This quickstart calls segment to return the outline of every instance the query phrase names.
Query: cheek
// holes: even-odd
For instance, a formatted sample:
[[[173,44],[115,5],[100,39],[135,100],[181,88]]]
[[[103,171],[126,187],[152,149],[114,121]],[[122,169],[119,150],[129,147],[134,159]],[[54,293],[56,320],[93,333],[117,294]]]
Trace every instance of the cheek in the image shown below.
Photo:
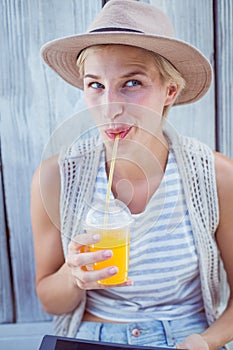
[[[105,125],[103,124],[107,122],[106,121],[104,117],[104,109],[103,105],[98,104],[94,104],[93,101],[89,99],[85,99],[86,105],[96,125],[99,129]]]
[[[84,98],[86,106],[92,115],[93,118],[96,123],[97,124],[102,122],[103,124],[102,115],[103,114],[102,111],[101,104],[97,99],[95,94],[87,93],[86,94],[84,90]]]
[[[163,111],[165,102],[164,100],[164,96],[160,94],[161,95],[157,94],[159,95],[154,95],[154,98],[150,98],[147,102],[147,106],[159,115],[162,116]]]
[[[162,102],[161,95],[156,92],[147,91],[145,93],[134,96],[134,101],[130,101],[141,106],[144,108],[146,108],[158,111],[158,107]]]
[[[84,99],[86,104],[88,108],[91,108],[94,104],[93,94],[92,96],[88,91],[84,89]]]

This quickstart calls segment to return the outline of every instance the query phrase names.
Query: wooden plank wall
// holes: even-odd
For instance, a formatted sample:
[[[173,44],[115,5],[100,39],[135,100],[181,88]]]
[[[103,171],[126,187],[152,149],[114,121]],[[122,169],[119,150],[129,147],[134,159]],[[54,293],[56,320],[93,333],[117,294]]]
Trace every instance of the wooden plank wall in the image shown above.
[[[10,266],[8,256],[8,238],[6,225],[5,220],[5,209],[3,192],[2,171],[1,154],[0,157],[0,286],[5,286],[0,289],[0,324],[5,323],[9,323],[13,322],[13,298],[11,285]]]
[[[233,158],[233,68],[233,0],[224,0],[220,1],[216,0],[214,4],[215,18],[215,43],[216,47],[215,54],[215,63],[217,76],[216,85],[216,103],[217,125],[217,147],[222,153],[232,158]]]
[[[62,122],[72,115],[84,108],[81,92],[65,83],[46,66],[40,58],[39,51],[42,44],[57,37],[83,32],[102,6],[102,0],[1,0],[0,21],[2,25],[0,46],[1,106],[1,120],[0,133],[2,166],[0,170],[3,180],[0,184],[0,300],[0,338],[6,331],[6,326],[12,325],[13,332],[9,332],[9,340],[13,334],[22,332],[22,325],[48,321],[52,318],[43,312],[35,294],[34,283],[35,274],[30,219],[30,186],[32,174],[42,158],[48,156],[51,137],[54,130],[63,128]],[[214,79],[210,90],[202,100],[194,104],[175,108],[171,111],[170,120],[181,132],[194,136],[207,143],[213,148],[218,147],[224,154],[233,157],[232,124],[232,83],[233,79],[232,60],[233,50],[232,46],[233,30],[233,4],[231,0],[218,1],[214,0],[144,0],[156,5],[168,13],[174,24],[178,37],[191,43],[201,50],[210,60],[214,68]],[[80,122],[77,126],[77,134],[89,126],[84,118],[80,118]],[[17,333],[14,328],[19,324],[21,331]],[[23,349],[28,350],[24,343]]]
[[[0,312],[0,323],[15,323],[12,328],[6,328],[5,324],[0,328],[0,348],[4,348],[6,340],[10,348],[10,340],[12,336],[13,349],[17,343],[17,348],[27,350],[23,337],[19,335],[16,325],[20,325],[21,332],[25,324],[25,339],[29,338],[30,350],[32,345],[32,334],[39,334],[27,326],[33,322],[38,322],[38,328],[41,322],[50,320],[51,316],[44,313],[36,296],[34,285],[35,281],[35,273],[32,234],[30,220],[30,187],[32,175],[41,160],[44,148],[48,141],[50,135],[59,123],[77,110],[81,94],[78,90],[66,84],[44,65],[40,57],[40,47],[46,42],[58,37],[83,32],[102,7],[102,0],[49,0],[1,0],[0,20],[2,24],[0,45],[2,54],[0,56],[1,95],[1,142],[2,170],[4,185],[0,187],[4,192],[4,203],[6,211],[7,232],[3,217],[3,200],[0,192],[1,241],[6,241],[0,247],[1,264],[0,273],[0,299],[1,303]],[[11,281],[8,277],[9,261],[11,261],[12,273],[12,279],[11,290],[9,286]],[[10,247],[9,256],[6,247],[7,239]],[[13,294],[13,303],[10,299]]]
[[[168,13],[173,23],[178,37],[183,40],[187,41],[199,49],[211,62],[213,69],[213,82],[210,90],[201,100],[191,105],[173,108],[170,119],[178,129],[188,135],[196,137],[229,157],[233,158],[233,124],[232,120],[233,108],[233,72],[232,68],[233,64],[233,2],[230,0],[224,0],[220,1],[216,0],[197,1],[185,0],[180,1],[172,0],[165,1],[161,0],[148,0],[153,3]]]
[[[179,39],[186,41],[193,45],[206,55],[212,64],[214,59],[214,29],[213,6],[213,0],[197,1],[182,1],[170,0],[166,1],[160,0],[150,0],[150,2],[158,6],[167,13],[173,22],[176,34]],[[169,119],[176,128],[187,135],[196,137],[200,140],[206,143],[213,148],[215,148],[215,113],[214,90],[214,82],[207,94],[198,102],[184,106],[177,106],[172,109]]]

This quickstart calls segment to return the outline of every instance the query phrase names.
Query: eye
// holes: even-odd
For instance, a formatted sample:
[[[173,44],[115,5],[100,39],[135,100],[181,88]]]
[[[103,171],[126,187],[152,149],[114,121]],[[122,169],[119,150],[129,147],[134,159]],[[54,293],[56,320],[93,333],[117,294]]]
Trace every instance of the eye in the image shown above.
[[[104,85],[100,83],[96,82],[92,82],[88,84],[88,86],[94,89],[103,89],[104,87]]]
[[[142,83],[138,80],[134,80],[136,79],[127,81],[125,85],[128,87],[134,87],[142,85],[140,84]]]

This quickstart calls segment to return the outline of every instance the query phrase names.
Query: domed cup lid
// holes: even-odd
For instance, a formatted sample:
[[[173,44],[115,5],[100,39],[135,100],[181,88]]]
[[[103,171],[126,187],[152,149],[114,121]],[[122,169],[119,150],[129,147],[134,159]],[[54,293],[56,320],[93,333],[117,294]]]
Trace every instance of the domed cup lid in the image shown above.
[[[85,224],[84,223],[85,228],[94,228],[101,229],[105,228],[110,229],[117,229],[126,227],[131,225],[133,220],[130,211],[126,205],[122,202],[116,199],[110,200],[107,204],[102,201],[93,204],[91,208],[88,212],[86,217]]]

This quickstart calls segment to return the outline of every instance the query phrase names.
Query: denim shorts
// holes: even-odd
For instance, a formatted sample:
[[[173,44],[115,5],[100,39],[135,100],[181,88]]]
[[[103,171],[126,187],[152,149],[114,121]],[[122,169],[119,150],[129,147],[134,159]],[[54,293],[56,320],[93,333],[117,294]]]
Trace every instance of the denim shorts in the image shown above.
[[[180,319],[168,321],[162,321],[154,320],[156,321],[136,322],[119,324],[83,321],[77,333],[76,338],[83,339],[106,342],[126,344],[130,345],[172,347],[174,347],[187,337],[189,335],[195,333],[202,333],[208,326],[204,312],[196,314]]]

